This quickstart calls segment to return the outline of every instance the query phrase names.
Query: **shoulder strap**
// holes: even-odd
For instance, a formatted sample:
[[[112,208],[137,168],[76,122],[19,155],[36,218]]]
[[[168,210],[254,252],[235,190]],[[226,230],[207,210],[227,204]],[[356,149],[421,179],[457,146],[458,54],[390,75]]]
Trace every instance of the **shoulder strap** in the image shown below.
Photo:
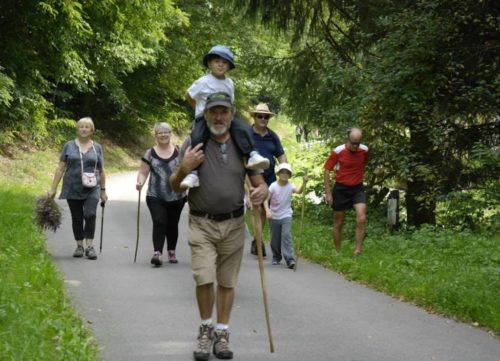
[[[79,144],[75,139],[75,143],[78,149],[81,163],[81,169],[82,175],[84,171],[83,164],[83,158],[81,149]],[[96,150],[94,146],[94,142],[92,140],[91,145],[93,150],[96,155],[96,159],[94,169],[94,173],[96,173],[97,167],[97,160],[98,156]]]

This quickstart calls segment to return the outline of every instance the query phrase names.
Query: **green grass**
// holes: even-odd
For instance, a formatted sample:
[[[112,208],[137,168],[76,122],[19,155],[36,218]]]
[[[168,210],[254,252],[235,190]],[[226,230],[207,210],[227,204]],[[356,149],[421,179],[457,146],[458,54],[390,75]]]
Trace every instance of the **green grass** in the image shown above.
[[[45,237],[33,223],[34,187],[9,184],[2,181],[0,185],[0,235],[0,320],[0,359],[20,361],[45,360],[97,360],[98,349],[84,322],[79,318],[65,294],[62,277],[52,262],[45,248]]]

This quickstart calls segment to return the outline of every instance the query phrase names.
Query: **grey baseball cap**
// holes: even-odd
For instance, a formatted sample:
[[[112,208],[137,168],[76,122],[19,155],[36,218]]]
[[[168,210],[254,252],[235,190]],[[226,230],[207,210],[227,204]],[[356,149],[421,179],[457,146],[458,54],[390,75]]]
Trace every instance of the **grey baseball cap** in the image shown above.
[[[210,94],[207,98],[206,104],[205,106],[205,110],[207,110],[216,106],[223,106],[228,108],[232,108],[233,104],[230,95],[224,92],[217,92]]]

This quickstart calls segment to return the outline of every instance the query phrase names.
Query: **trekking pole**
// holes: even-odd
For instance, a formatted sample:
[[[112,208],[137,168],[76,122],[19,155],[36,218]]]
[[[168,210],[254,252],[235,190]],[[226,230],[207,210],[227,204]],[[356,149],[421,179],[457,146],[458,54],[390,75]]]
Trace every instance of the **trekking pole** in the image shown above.
[[[101,202],[100,204],[102,208],[102,210],[101,215],[102,213],[101,221],[100,238],[100,246],[99,249],[101,254],[102,252],[103,234],[103,226],[104,214],[105,202]]]
[[[136,263],[137,254],[138,250],[139,238],[140,232],[139,234],[140,216],[140,212],[141,194],[141,190],[139,190],[138,193],[138,198],[137,217],[137,232],[136,243],[134,259],[134,263]]]
[[[303,190],[302,197],[301,214],[300,225],[300,230],[298,243],[297,248],[297,256],[296,261],[294,267],[294,272],[296,272],[301,252],[301,243],[303,236],[303,229],[304,217],[305,201],[306,187],[305,185]]]
[[[274,349],[271,329],[269,313],[267,297],[267,289],[265,276],[264,269],[262,247],[262,228],[260,214],[260,205],[254,205],[252,210],[254,230],[254,237],[256,241],[257,247],[259,270],[260,270],[261,286],[263,294],[263,298],[265,314],[270,347],[270,352],[274,354]]]

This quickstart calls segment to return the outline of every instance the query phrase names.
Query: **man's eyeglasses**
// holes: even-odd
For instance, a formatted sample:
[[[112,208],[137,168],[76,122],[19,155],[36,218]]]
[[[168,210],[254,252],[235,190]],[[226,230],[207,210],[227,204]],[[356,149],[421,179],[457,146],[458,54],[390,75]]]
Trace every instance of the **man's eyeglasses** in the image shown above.
[[[350,144],[356,147],[360,145],[362,143],[358,142],[355,142],[349,141]]]
[[[270,119],[270,115],[258,114],[256,114],[256,118],[259,119],[263,119],[267,120]]]

